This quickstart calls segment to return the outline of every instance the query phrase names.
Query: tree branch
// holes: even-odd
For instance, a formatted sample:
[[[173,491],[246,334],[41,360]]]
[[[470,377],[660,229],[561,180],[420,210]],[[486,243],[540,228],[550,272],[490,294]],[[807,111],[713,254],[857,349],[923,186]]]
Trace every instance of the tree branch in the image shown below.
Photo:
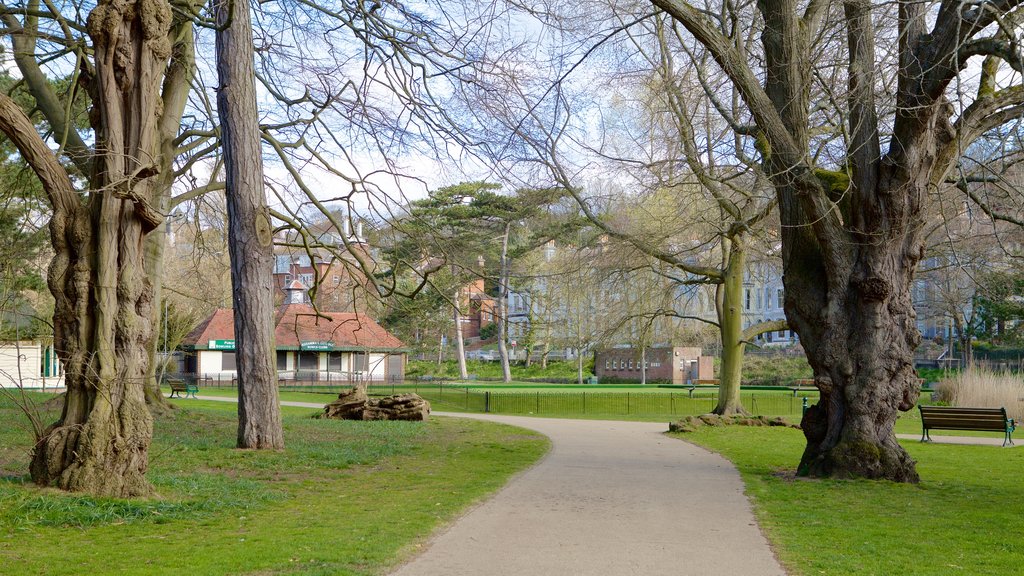
[[[64,168],[37,132],[35,126],[14,100],[0,91],[0,129],[17,147],[22,157],[31,167],[41,182],[54,211],[53,219],[63,219],[76,212],[80,205],[80,198]]]

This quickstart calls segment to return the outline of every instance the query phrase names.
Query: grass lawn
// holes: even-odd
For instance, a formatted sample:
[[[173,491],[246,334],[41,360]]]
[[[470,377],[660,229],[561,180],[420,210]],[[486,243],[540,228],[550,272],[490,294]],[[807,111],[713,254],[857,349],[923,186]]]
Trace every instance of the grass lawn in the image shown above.
[[[548,448],[545,438],[524,430],[468,420],[436,418],[427,423],[322,421],[309,419],[312,409],[284,408],[285,452],[240,451],[233,448],[236,431],[235,405],[210,401],[181,401],[175,415],[156,421],[149,476],[160,496],[132,501],[75,496],[35,487],[26,477],[30,435],[21,425],[23,419],[6,399],[0,399],[0,574],[381,574],[414,552],[427,535],[473,503],[502,486],[510,476],[535,462]]]
[[[801,431],[777,428],[706,428],[680,436],[723,454],[739,468],[760,523],[786,567],[795,575],[983,575],[1024,574],[1024,539],[1020,538],[1021,504],[1024,499],[1024,450],[983,446],[931,445],[910,441],[903,444],[917,461],[922,481],[919,485],[904,485],[888,482],[793,479],[789,474],[794,469],[804,444]]]

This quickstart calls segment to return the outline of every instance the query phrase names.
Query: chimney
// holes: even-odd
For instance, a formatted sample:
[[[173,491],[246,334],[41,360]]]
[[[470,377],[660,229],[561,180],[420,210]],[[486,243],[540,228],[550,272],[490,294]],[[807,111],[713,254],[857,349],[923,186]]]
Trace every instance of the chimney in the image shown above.
[[[356,223],[356,234],[355,234],[357,242],[363,242],[363,223],[361,220]]]

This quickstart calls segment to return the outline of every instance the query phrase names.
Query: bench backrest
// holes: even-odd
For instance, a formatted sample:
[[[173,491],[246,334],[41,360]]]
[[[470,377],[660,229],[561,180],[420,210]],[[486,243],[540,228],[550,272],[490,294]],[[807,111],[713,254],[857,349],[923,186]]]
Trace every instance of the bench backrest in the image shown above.
[[[177,381],[170,381],[170,386],[172,391],[186,391],[186,383]]]
[[[1005,431],[1008,427],[1008,420],[1005,408],[971,408],[919,405],[924,427],[930,429],[976,430],[989,431]]]

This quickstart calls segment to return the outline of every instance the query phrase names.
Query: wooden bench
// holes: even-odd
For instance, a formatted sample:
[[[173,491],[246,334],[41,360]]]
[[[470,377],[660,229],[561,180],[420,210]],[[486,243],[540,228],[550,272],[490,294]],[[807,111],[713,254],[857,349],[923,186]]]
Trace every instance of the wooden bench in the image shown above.
[[[198,386],[194,384],[190,384],[180,381],[170,381],[171,392],[170,397],[172,398],[176,397],[181,398],[181,393],[184,392],[186,398],[190,397],[194,399],[196,398],[196,394],[199,390]]]
[[[931,441],[929,430],[970,430],[1004,432],[1003,446],[1014,445],[1011,435],[1015,428],[1015,421],[1007,416],[1005,408],[971,408],[940,406],[931,406],[919,405],[923,428],[922,443]]]

